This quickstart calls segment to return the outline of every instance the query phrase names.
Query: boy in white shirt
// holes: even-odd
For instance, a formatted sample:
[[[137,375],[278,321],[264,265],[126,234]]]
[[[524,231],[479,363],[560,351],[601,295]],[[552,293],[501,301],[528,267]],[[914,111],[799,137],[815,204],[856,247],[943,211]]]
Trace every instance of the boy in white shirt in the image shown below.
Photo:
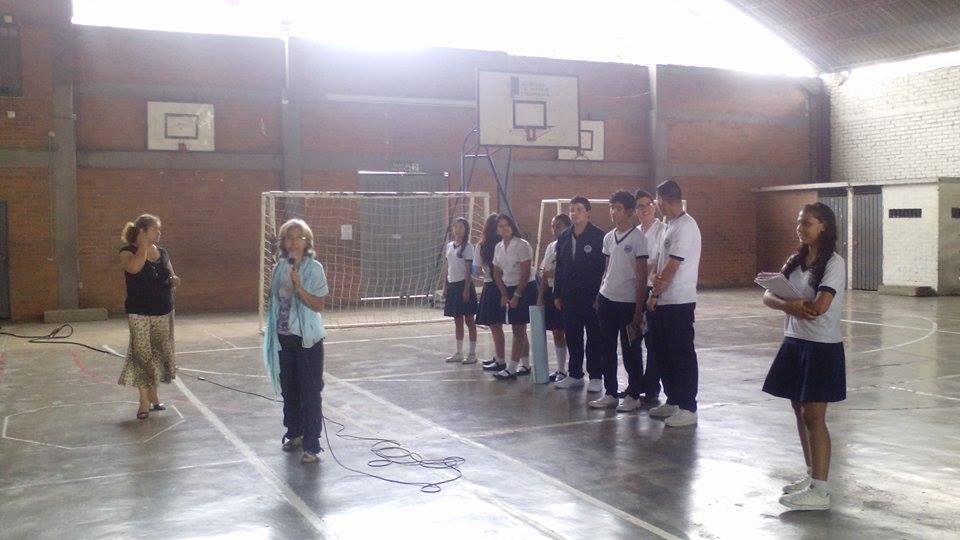
[[[676,181],[668,180],[657,187],[657,204],[667,219],[667,225],[661,241],[658,257],[657,272],[653,280],[653,289],[648,302],[651,346],[662,370],[662,376],[667,403],[649,411],[651,417],[666,419],[665,424],[671,427],[689,426],[697,423],[696,402],[698,383],[698,362],[694,344],[694,315],[697,298],[697,285],[701,245],[701,234],[696,221],[683,210],[682,192]]]
[[[601,361],[605,391],[604,396],[589,403],[590,407],[599,408],[617,407],[617,412],[633,411],[640,407],[640,386],[642,375],[642,367],[638,341],[627,339],[622,342],[623,362],[628,375],[628,386],[623,401],[618,400],[618,365],[617,352],[618,336],[622,333],[629,335],[642,333],[646,295],[648,249],[645,236],[633,225],[633,216],[636,204],[635,196],[625,191],[618,191],[610,197],[610,216],[616,228],[606,234],[603,241],[603,254],[608,258],[597,300],[597,312],[601,330]]]

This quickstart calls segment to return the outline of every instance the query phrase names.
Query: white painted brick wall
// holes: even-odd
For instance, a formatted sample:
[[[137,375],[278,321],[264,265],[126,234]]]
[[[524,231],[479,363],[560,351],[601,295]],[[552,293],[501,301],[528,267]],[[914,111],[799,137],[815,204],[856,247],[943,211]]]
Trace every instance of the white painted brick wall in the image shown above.
[[[939,218],[938,184],[925,184],[923,185],[888,185],[883,187],[883,281],[884,285],[917,286],[928,286],[934,289],[939,289],[939,274],[938,270],[940,245],[938,236]],[[889,208],[922,208],[922,218],[889,218]]]
[[[836,75],[826,83],[831,99],[831,144],[833,181],[855,182],[900,179],[960,176],[960,65],[926,72],[906,74],[892,79],[867,83],[857,81],[855,73],[844,85],[839,85]]]

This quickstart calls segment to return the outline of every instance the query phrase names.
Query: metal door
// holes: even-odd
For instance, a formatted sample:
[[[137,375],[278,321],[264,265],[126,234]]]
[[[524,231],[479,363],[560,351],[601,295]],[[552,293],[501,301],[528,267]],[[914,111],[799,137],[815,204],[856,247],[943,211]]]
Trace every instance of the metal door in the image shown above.
[[[882,195],[880,186],[866,186],[854,189],[853,212],[853,232],[852,261],[853,265],[852,288],[862,290],[877,290],[882,282],[882,246],[883,228]]]
[[[847,190],[843,188],[838,189],[826,189],[818,190],[818,200],[832,209],[836,217],[838,234],[836,252],[844,258],[844,260],[848,260],[848,251],[847,247],[848,235],[848,205]]]
[[[360,200],[360,237],[362,282],[361,297],[369,302],[378,299],[385,301],[397,299],[425,299],[434,292],[437,285],[437,271],[446,233],[447,219],[445,201],[420,197],[406,199],[392,198],[373,198]],[[388,192],[425,192],[448,191],[448,179],[446,175],[415,173],[360,172],[360,186],[362,191]]]

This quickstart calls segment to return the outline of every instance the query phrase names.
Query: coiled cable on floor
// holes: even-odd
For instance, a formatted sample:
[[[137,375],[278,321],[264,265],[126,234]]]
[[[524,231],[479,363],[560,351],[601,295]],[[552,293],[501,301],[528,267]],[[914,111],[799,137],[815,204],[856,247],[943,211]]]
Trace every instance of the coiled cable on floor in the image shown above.
[[[322,415],[322,429],[331,455],[336,463],[345,470],[372,478],[396,484],[419,487],[422,493],[439,493],[443,485],[451,483],[462,478],[463,474],[460,468],[466,463],[466,459],[458,456],[449,456],[438,459],[425,459],[418,453],[408,449],[395,440],[376,437],[364,437],[345,433],[346,425]],[[345,465],[336,454],[330,439],[330,430],[327,423],[337,426],[335,436],[345,440],[372,442],[369,450],[377,457],[367,462],[367,467],[380,468],[396,465],[410,467],[418,467],[426,469],[451,471],[453,476],[444,480],[435,482],[424,482],[406,481],[385,477]],[[281,399],[272,398],[266,395],[237,388],[200,376],[190,375],[197,379],[225,389],[261,398],[276,403],[284,403]]]

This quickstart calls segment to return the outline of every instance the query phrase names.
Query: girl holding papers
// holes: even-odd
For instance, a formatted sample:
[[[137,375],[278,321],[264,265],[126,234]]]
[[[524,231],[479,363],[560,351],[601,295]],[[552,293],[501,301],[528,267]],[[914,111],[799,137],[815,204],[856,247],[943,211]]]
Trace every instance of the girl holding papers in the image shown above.
[[[798,217],[797,228],[800,246],[784,265],[780,273],[799,294],[797,299],[784,299],[774,292],[785,288],[769,286],[763,298],[765,306],[785,312],[784,340],[763,385],[764,392],[791,400],[808,474],[801,480],[784,487],[780,503],[793,510],[825,510],[830,508],[830,495],[827,484],[830,463],[831,443],[825,420],[827,404],[844,400],[846,391],[845,358],[840,327],[840,320],[846,290],[846,265],[842,257],[835,253],[837,234],[836,218],[832,210],[821,202],[804,206]]]

